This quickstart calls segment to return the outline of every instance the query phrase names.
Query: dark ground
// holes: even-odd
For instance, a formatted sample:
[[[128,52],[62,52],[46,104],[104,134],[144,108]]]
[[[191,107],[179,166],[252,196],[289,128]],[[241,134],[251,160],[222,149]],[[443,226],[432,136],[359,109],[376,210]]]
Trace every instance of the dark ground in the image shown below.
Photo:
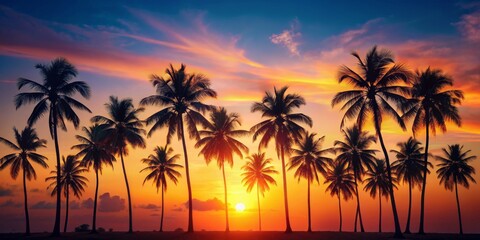
[[[306,240],[325,240],[329,239],[340,240],[369,240],[392,239],[394,233],[358,233],[346,232],[342,233],[334,232],[315,232],[311,233],[303,232],[296,232],[287,234],[282,232],[275,232],[235,231],[227,233],[223,232],[218,232],[200,231],[192,234],[181,232],[136,232],[132,234],[121,232],[106,232],[97,234],[81,233],[67,233],[57,238],[51,238],[49,233],[36,233],[27,237],[22,234],[0,234],[0,239],[80,239],[84,240],[107,239],[133,239],[137,240],[148,239],[153,239],[172,240],[174,239],[187,240],[261,240],[265,239],[270,240],[293,240],[297,239]],[[454,234],[431,233],[426,235],[421,235],[413,234],[405,235],[405,239],[431,240],[436,239],[442,240],[451,239],[457,239],[480,240],[480,234],[466,234],[462,236]]]

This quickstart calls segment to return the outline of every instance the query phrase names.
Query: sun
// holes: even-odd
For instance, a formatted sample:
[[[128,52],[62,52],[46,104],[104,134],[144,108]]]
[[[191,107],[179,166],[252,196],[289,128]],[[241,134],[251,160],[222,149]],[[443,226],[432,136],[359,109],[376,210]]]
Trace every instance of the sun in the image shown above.
[[[239,212],[243,212],[245,209],[245,205],[242,203],[237,203],[235,207],[236,211]]]

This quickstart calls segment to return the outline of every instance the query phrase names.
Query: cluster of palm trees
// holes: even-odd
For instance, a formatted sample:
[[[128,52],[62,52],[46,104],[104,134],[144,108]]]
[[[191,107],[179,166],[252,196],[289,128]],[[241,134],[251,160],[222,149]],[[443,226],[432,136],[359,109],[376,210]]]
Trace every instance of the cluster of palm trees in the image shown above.
[[[17,108],[32,102],[36,104],[28,120],[28,126],[21,133],[14,129],[16,144],[2,137],[0,141],[16,151],[0,158],[0,170],[10,166],[12,178],[16,178],[22,169],[25,201],[26,233],[30,233],[27,200],[26,181],[36,177],[32,162],[47,168],[46,157],[35,152],[47,142],[38,137],[32,126],[47,113],[50,132],[55,144],[56,156],[56,170],[47,179],[57,200],[53,235],[60,235],[61,194],[66,198],[66,214],[64,232],[67,228],[69,192],[80,198],[88,180],[81,174],[93,168],[96,178],[96,185],[93,210],[92,231],[96,232],[96,217],[99,177],[104,166],[111,166],[120,157],[128,198],[129,232],[133,232],[131,198],[124,158],[128,156],[128,148],[146,148],[145,133],[148,137],[161,128],[167,128],[166,145],[155,147],[153,154],[141,160],[146,166],[141,172],[147,172],[144,182],[152,181],[162,196],[161,232],[163,228],[164,198],[168,180],[176,184],[181,176],[179,169],[184,167],[188,192],[188,232],[193,232],[192,192],[185,129],[208,164],[214,159],[222,172],[224,186],[226,227],[229,232],[227,183],[224,164],[233,167],[235,154],[241,158],[247,155],[242,182],[250,193],[256,186],[259,228],[261,231],[260,197],[276,183],[272,175],[277,173],[263,151],[273,140],[281,166],[284,200],[286,232],[292,232],[289,216],[286,170],[294,170],[294,177],[307,180],[308,231],[311,231],[310,191],[312,182],[319,183],[322,176],[329,193],[338,198],[340,219],[339,231],[342,231],[341,199],[356,198],[355,232],[359,221],[360,231],[364,231],[359,195],[359,184],[364,183],[364,189],[374,198],[379,197],[379,231],[381,231],[381,196],[389,199],[392,206],[396,237],[402,236],[396,205],[394,190],[401,182],[409,184],[409,205],[405,233],[410,233],[411,199],[412,188],[417,186],[422,189],[419,233],[424,233],[424,210],[426,177],[432,165],[428,160],[429,135],[438,129],[445,131],[448,120],[460,126],[461,122],[457,107],[463,98],[462,91],[444,89],[453,85],[453,80],[439,70],[429,68],[413,74],[402,65],[395,63],[391,52],[373,47],[363,60],[355,51],[352,55],[358,60],[358,71],[343,65],[339,71],[339,83],[349,83],[352,89],[335,94],[331,106],[342,105],[340,110],[345,111],[341,124],[343,139],[335,141],[332,148],[321,148],[324,138],[308,132],[304,126],[313,126],[310,116],[294,111],[306,103],[302,95],[287,93],[288,87],[274,88],[274,92],[266,92],[262,100],[253,104],[250,111],[262,113],[262,121],[247,130],[239,129],[241,122],[238,113],[228,113],[225,108],[205,104],[206,99],[218,96],[210,86],[210,80],[203,75],[187,73],[185,64],[176,70],[171,64],[164,76],[152,75],[151,80],[156,94],[141,99],[140,106],[157,106],[160,110],[143,120],[138,117],[144,108],[135,108],[132,99],[119,99],[112,95],[106,105],[108,116],[94,116],[91,120],[92,126],[82,127],[83,135],[77,135],[78,144],[72,147],[77,153],[60,160],[57,127],[66,130],[66,121],[71,121],[76,129],[81,123],[74,109],[91,111],[72,96],[78,93],[86,99],[90,96],[90,88],[85,82],[73,81],[77,74],[75,67],[63,58],[56,59],[48,65],[36,65],[43,77],[42,83],[22,78],[18,79],[18,89],[28,87],[35,91],[18,93],[14,100]],[[468,188],[475,172],[469,164],[475,157],[458,145],[451,145],[444,151],[444,156],[435,156],[439,161],[437,173],[441,183],[448,189],[455,189],[460,228],[463,234],[457,188],[458,184]],[[422,129],[426,130],[425,148],[413,137],[398,144],[398,150],[391,150],[397,160],[391,163],[382,133],[382,119],[393,118],[403,130],[407,129],[406,123],[411,119],[414,136]],[[180,158],[169,145],[174,134],[182,142],[184,165],[176,163]],[[259,140],[258,153],[248,154],[248,147],[237,139],[252,134],[253,141]],[[363,129],[366,123],[372,123],[375,130],[374,136]],[[383,157],[378,157],[373,145],[379,141]],[[345,127],[348,122],[353,122],[353,126]],[[148,131],[143,129],[151,125]]]

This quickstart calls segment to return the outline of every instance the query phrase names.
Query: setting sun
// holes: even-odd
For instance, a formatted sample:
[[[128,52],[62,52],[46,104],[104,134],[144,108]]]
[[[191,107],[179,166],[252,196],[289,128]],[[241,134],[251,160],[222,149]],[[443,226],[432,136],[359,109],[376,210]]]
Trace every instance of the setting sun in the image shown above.
[[[243,212],[245,209],[245,205],[242,203],[237,203],[235,207],[236,211],[239,212]]]

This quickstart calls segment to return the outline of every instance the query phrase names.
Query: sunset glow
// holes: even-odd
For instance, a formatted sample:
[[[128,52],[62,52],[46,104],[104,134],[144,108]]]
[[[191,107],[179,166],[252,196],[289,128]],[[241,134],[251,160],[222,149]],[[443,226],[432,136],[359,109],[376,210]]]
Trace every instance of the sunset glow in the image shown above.
[[[113,133],[99,141],[99,146],[108,145],[115,159],[103,165],[97,176],[93,167],[81,172],[86,184],[81,195],[69,194],[68,232],[83,224],[91,224],[98,179],[96,228],[124,232],[129,230],[130,202],[133,231],[159,231],[160,222],[164,231],[189,231],[189,209],[193,217],[192,227],[196,231],[259,231],[260,221],[262,231],[286,231],[285,198],[288,202],[289,221],[293,231],[307,231],[311,221],[311,231],[339,231],[339,200],[341,204],[343,231],[353,232],[358,198],[332,194],[326,178],[333,165],[328,165],[328,159],[336,159],[339,154],[337,141],[345,141],[345,129],[355,124],[356,118],[346,119],[343,131],[340,126],[344,115],[357,116],[360,107],[347,111],[360,97],[347,102],[354,94],[339,98],[339,103],[331,104],[337,93],[354,89],[355,80],[346,78],[340,84],[342,65],[359,72],[362,65],[351,52],[356,51],[362,60],[374,46],[392,54],[394,63],[387,61],[387,69],[396,64],[405,69],[394,84],[411,87],[415,73],[437,68],[454,83],[443,86],[442,91],[460,90],[465,98],[449,102],[457,107],[461,123],[457,125],[448,115],[445,132],[439,126],[428,134],[430,172],[426,178],[425,199],[425,233],[459,233],[456,192],[445,188],[437,176],[439,160],[434,157],[443,154],[448,145],[459,144],[477,159],[468,162],[477,172],[468,188],[457,186],[464,233],[480,233],[480,1],[474,1],[256,1],[89,1],[73,4],[68,1],[35,2],[19,0],[0,2],[0,137],[15,142],[14,128],[21,132],[28,124],[28,120],[41,98],[37,96],[16,104],[18,94],[40,91],[41,87],[19,86],[19,77],[43,84],[44,75],[36,64],[50,65],[57,58],[66,58],[79,72],[70,81],[84,81],[90,90],[90,96],[76,88],[64,94],[89,108],[73,108],[79,119],[78,127],[65,117],[66,132],[58,122],[58,148],[60,158],[78,154],[81,136],[88,138],[93,123],[114,125],[106,119],[93,121],[94,115],[114,119],[108,106],[114,95],[119,102],[128,98],[139,122],[131,123],[144,141],[122,145]],[[54,226],[57,197],[52,194],[57,156],[47,110],[33,125],[40,139],[46,139],[45,147],[39,147],[35,152],[46,157],[46,166],[32,162],[37,177],[26,181],[31,233],[50,232]],[[377,136],[372,111],[368,112],[362,129],[377,138],[369,146],[376,158],[384,160],[383,143],[390,163],[397,161],[399,144],[414,136],[425,149],[427,135],[423,125],[415,133],[411,130],[416,118],[401,118],[412,107],[411,102],[399,100],[381,119],[382,142]],[[24,188],[22,171],[13,179],[10,166],[0,169],[0,234],[25,232]],[[286,124],[287,115],[299,113],[306,116],[295,115],[288,119],[312,134],[312,139],[324,153],[325,169],[316,165],[316,173],[308,177],[308,168],[299,170],[292,160],[294,156],[303,156],[302,161],[307,162],[312,154],[299,151],[301,141],[294,134],[296,126],[288,128],[289,139],[277,142],[273,136],[267,145],[263,135],[284,136],[266,128],[251,128],[264,121]],[[410,231],[417,233],[420,225],[421,183],[413,183],[411,191],[411,211],[409,215],[409,186],[407,181],[397,181],[394,194],[400,227],[403,233],[410,215]],[[379,232],[379,197],[364,189],[369,174],[358,174],[358,196],[364,227],[367,232]],[[195,80],[204,79],[197,89],[208,91],[196,99],[192,94],[182,99],[167,94],[171,81],[166,69],[180,71],[184,63],[186,74],[197,74]],[[272,104],[265,99],[288,86],[285,93],[300,97],[290,110],[279,114],[282,118],[272,117],[261,104]],[[250,188],[246,182],[246,165],[256,153],[263,154],[271,181],[260,178]],[[382,231],[391,233],[396,230],[389,192],[381,197]],[[0,143],[0,158],[16,151],[3,139]],[[61,195],[60,228],[64,226],[66,201]],[[391,92],[410,98],[413,92],[392,86]],[[386,94],[385,103],[397,100],[396,95]],[[232,129],[218,129],[228,124],[227,117],[234,122]],[[165,161],[172,159],[167,165],[176,171],[165,172]],[[196,121],[198,136],[189,124]],[[283,142],[284,167],[279,142]],[[399,123],[400,118],[405,120],[405,131]],[[145,98],[162,95],[154,101]],[[392,118],[392,112],[398,113],[399,119]],[[125,181],[128,177],[130,199]],[[78,102],[66,101],[78,107]],[[267,187],[257,187],[267,182]]]
[[[246,208],[244,204],[242,203],[237,203],[235,206],[236,211],[239,212],[243,212],[245,209]]]

